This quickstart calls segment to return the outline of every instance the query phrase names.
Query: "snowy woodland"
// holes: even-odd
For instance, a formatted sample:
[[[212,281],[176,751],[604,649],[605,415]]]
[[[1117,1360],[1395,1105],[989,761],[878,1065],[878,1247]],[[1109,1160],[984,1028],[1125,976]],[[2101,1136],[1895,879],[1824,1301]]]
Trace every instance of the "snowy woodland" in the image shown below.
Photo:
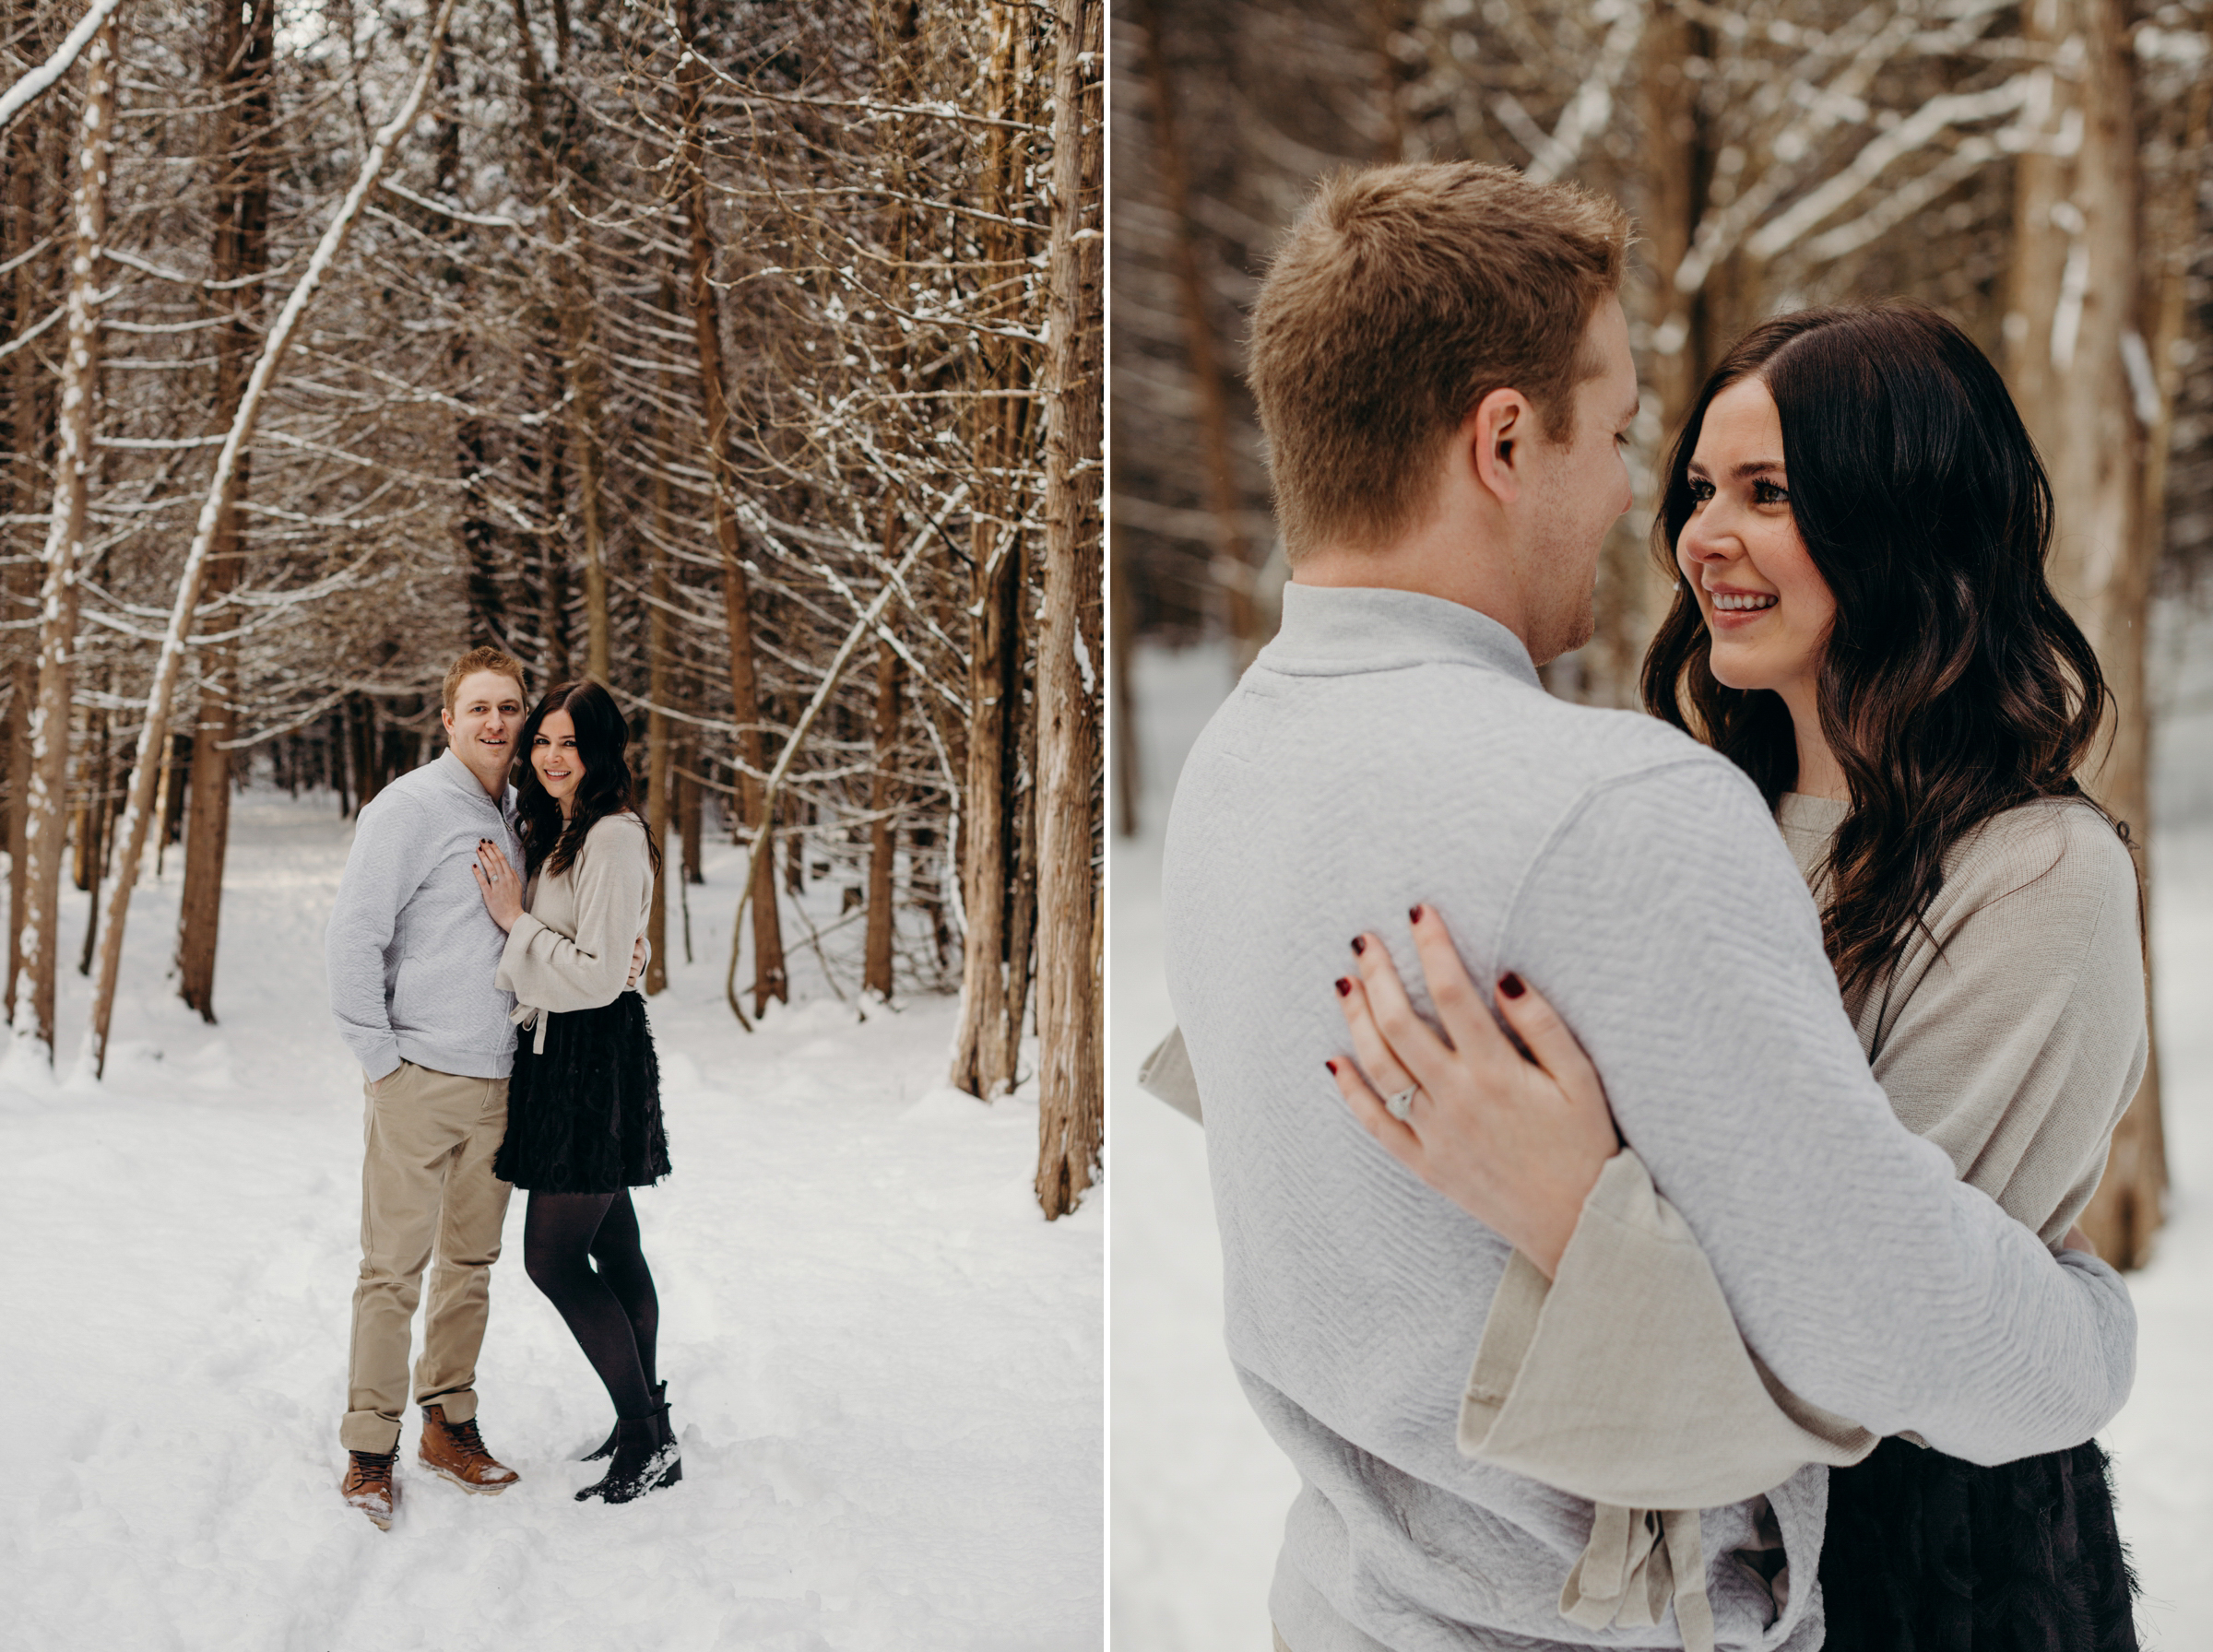
[[[1247,305],[1270,250],[1319,175],[1348,163],[1472,158],[1607,190],[1633,213],[1639,239],[1624,299],[1645,395],[1630,463],[1639,500],[1604,549],[1595,640],[1544,671],[1552,691],[1595,705],[1635,705],[1635,670],[1668,592],[1650,556],[1651,466],[1712,360],[1747,324],[1778,310],[1853,299],[1912,297],[1945,310],[2001,365],[2050,468],[2058,502],[2054,581],[2098,651],[2120,705],[2106,759],[2086,781],[2132,829],[2149,891],[2155,1056],[2084,1227],[2131,1274],[2144,1328],[2137,1395],[2109,1434],[2121,1476],[2123,1529],[2143,1565],[2150,1645],[2199,1646],[2213,1624],[2213,1464],[2196,1412],[2213,1320],[2213,1049],[2204,1036],[2213,938],[2213,6],[2160,0],[1115,0],[1111,278],[1115,892],[1113,1085],[1121,1171],[1114,1297],[1116,1643],[1151,1648],[1253,1644],[1290,1480],[1237,1391],[1220,1349],[1219,1267],[1199,1133],[1134,1089],[1134,1067],[1172,1020],[1158,965],[1158,841],[1183,749],[1271,630],[1284,574],[1240,350]]]
[[[1103,1611],[1103,605],[1104,9],[1093,0],[672,0],[657,6],[554,0],[0,0],[0,812],[9,890],[0,1139],[18,1247],[0,1274],[0,1395],[42,1419],[0,1448],[19,1501],[0,1527],[9,1646],[1095,1647]],[[337,1500],[348,1301],[359,1256],[360,1075],[328,1020],[322,933],[361,807],[441,749],[439,684],[448,662],[482,642],[515,655],[536,690],[588,675],[631,714],[631,766],[665,857],[646,979],[677,1174],[637,1201],[662,1296],[664,1364],[689,1470],[681,1486],[618,1512],[570,1501],[606,1400],[559,1318],[523,1277],[516,1198],[481,1369],[486,1439],[524,1478],[498,1499],[407,1476],[401,1521],[384,1538]]]
[[[175,845],[186,877],[175,964],[185,1000],[214,1018],[229,779],[334,787],[348,810],[434,750],[439,675],[465,645],[504,644],[545,685],[588,674],[632,709],[651,819],[696,880],[704,836],[723,831],[750,848],[746,926],[726,958],[729,1012],[746,1025],[789,1000],[793,952],[822,952],[825,982],[852,1000],[958,988],[963,1010],[949,1081],[986,1100],[1014,1088],[1033,1019],[1046,1104],[1037,1198],[1049,1215],[1078,1202],[1099,1158],[1100,342],[1104,108],[1092,4],[597,6],[108,4],[25,2],[0,22],[8,75],[0,377],[10,924],[7,994],[18,1042],[103,1066],[136,868]],[[82,958],[55,948],[64,867],[103,912]],[[88,1026],[56,1024],[57,973],[98,964]],[[844,890],[834,938],[813,928],[799,898],[814,879]],[[655,950],[683,950],[662,901]]]

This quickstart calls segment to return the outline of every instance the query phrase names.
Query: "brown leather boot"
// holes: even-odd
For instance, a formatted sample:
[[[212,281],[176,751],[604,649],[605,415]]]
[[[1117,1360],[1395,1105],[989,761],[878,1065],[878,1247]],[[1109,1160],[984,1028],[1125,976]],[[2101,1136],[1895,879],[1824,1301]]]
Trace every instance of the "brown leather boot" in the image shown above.
[[[394,1451],[381,1454],[356,1451],[349,1454],[349,1465],[341,1488],[344,1502],[361,1512],[381,1529],[389,1530],[394,1517],[398,1495],[394,1475],[397,1446]]]
[[[432,1470],[470,1493],[496,1494],[519,1479],[515,1471],[496,1461],[481,1441],[475,1420],[456,1423],[446,1422],[443,1405],[433,1404],[422,1407],[423,1425],[418,1454],[420,1460]]]

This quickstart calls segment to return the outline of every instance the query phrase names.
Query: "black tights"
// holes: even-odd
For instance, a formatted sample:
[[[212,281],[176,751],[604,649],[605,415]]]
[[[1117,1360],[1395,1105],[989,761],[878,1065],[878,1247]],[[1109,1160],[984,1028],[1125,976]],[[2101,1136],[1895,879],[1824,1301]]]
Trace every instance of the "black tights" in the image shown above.
[[[658,1305],[653,1280],[641,1249],[639,1229],[629,1191],[611,1194],[530,1193],[524,1233],[525,1264],[530,1279],[555,1305],[604,1384],[621,1419],[641,1419],[652,1412]]]

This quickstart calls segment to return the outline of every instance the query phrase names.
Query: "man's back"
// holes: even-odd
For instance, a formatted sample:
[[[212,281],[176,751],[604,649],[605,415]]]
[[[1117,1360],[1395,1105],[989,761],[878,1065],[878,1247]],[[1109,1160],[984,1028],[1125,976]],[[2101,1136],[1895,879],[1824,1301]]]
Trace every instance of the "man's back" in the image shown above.
[[[1416,900],[1437,906],[1479,982],[1519,969],[1569,1019],[1604,1072],[1625,1133],[1698,1233],[1755,1349],[1802,1394],[1880,1427],[1903,1413],[1959,1422],[1932,1390],[1994,1350],[1985,1336],[1997,1311],[1938,1257],[1918,1257],[1938,1297],[1970,1301],[1963,1335],[1986,1340],[1904,1377],[1872,1280],[1917,1257],[1853,1257],[1831,1280],[1820,1246],[1881,1251],[1886,1202],[1895,1191],[1911,1245],[1940,1252],[1928,1214],[1950,1167],[1889,1120],[1837,1000],[1809,897],[1749,783],[1722,760],[1649,718],[1572,707],[1545,695],[1512,635],[1471,609],[1408,593],[1291,587],[1284,628],[1197,744],[1179,784],[1164,863],[1169,984],[1202,1094],[1225,1263],[1228,1348],[1255,1405],[1308,1483],[1291,1517],[1271,1608],[1293,1652],[1465,1646],[1464,1624],[1539,1644],[1679,1645],[1672,1627],[1591,1634],[1559,1618],[1558,1589],[1589,1532],[1589,1504],[1457,1454],[1456,1410],[1508,1249],[1502,1240],[1404,1172],[1351,1118],[1322,1065],[1345,1044],[1328,990],[1362,929],[1403,938],[1401,915]],[[1822,1516],[1823,1481],[1811,1470],[1771,1495],[1801,1578],[1780,1623],[1763,1587],[1725,1555],[1752,1535],[1749,1507],[1709,1512],[1703,1532],[1720,1646],[1815,1645],[1810,1575]],[[2095,1428],[2107,1371],[2088,1350],[2067,1379],[1989,1407],[1994,1434]],[[1700,1003],[1698,966],[1726,952],[1734,1004]],[[1844,1352],[1836,1321],[1868,1316],[1865,1355]],[[1823,1131],[1836,1131],[1840,1179],[1822,1179]]]

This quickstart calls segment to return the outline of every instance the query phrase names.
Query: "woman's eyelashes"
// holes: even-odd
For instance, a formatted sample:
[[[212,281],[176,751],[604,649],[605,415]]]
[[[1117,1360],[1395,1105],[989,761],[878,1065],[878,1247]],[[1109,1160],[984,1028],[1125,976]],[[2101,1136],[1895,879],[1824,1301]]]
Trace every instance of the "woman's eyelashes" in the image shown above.
[[[1789,502],[1789,495],[1783,485],[1769,478],[1756,478],[1751,485],[1751,497],[1753,504],[1765,506],[1784,505]],[[1708,478],[1689,476],[1686,479],[1688,491],[1694,503],[1701,505],[1715,498],[1715,488]]]

